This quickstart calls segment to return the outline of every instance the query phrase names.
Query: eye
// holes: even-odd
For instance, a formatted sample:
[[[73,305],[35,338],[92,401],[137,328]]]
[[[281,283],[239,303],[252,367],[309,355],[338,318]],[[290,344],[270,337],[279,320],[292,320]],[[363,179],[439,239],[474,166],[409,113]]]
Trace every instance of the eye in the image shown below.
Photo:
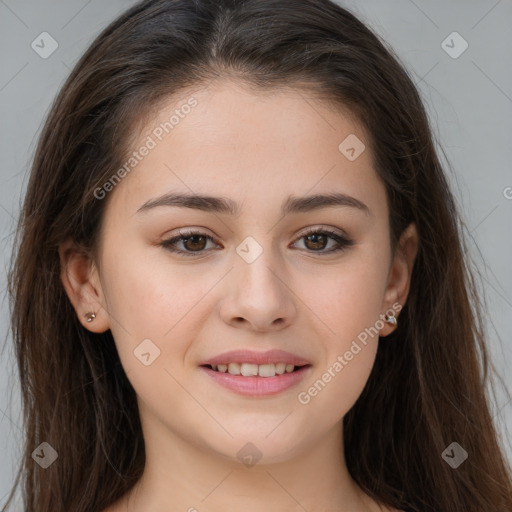
[[[331,230],[312,228],[302,235],[299,240],[305,239],[305,243],[306,247],[312,249],[312,252],[318,252],[321,254],[328,254],[340,251],[354,244],[352,241],[336,232]],[[336,241],[335,247],[328,250],[323,250],[328,244],[329,239]]]
[[[312,228],[302,235],[299,240],[306,239],[305,244],[311,251],[323,254],[333,253],[344,249],[354,244],[352,241],[334,231],[316,228]],[[181,232],[176,236],[162,242],[160,245],[170,251],[187,256],[193,256],[201,253],[205,251],[208,241],[215,242],[212,237],[202,232],[195,230]],[[329,239],[334,240],[336,244],[328,250],[324,250],[327,245]],[[178,243],[182,244],[183,249],[175,248]]]
[[[192,256],[196,253],[199,253],[205,249],[206,241],[213,241],[212,237],[200,231],[195,231],[181,232],[180,230],[179,235],[163,242],[160,245],[164,247],[170,251],[188,256]],[[179,242],[183,243],[186,250],[176,249],[174,246]]]

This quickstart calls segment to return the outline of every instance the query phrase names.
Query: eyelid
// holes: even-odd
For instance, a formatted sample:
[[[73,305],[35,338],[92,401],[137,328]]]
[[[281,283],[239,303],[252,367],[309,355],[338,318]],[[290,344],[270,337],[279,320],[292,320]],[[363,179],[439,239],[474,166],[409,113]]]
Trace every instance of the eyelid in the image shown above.
[[[317,226],[309,227],[304,230],[297,238],[301,238],[310,234],[319,232],[323,232],[338,236],[338,237],[346,239],[348,242],[349,238],[347,233],[339,228],[334,228],[330,226],[324,225],[319,225]]]

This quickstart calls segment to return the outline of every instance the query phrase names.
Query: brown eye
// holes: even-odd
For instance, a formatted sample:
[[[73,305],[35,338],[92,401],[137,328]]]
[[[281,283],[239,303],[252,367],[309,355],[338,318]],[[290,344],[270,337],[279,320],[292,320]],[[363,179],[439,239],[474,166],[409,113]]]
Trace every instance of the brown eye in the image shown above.
[[[177,236],[165,241],[160,244],[169,251],[174,252],[188,256],[194,256],[195,253],[200,254],[206,252],[206,248],[208,241],[213,241],[212,237],[201,232],[197,232],[184,232]],[[181,248],[176,248],[177,243],[181,243]]]
[[[322,234],[314,234],[304,237],[307,241],[305,245],[310,249],[315,250],[320,250],[324,249],[327,245],[328,241],[328,237]],[[311,242],[310,246],[307,242]]]
[[[206,237],[199,235],[193,235],[189,237],[182,237],[185,249],[193,251],[202,250],[205,248],[207,242]]]
[[[316,253],[323,255],[340,251],[352,245],[352,241],[344,237],[333,231],[316,229],[312,229],[300,237],[300,241],[305,240],[305,247],[308,252]],[[180,232],[179,236],[174,237],[159,244],[170,251],[187,256],[192,256],[201,254],[208,251],[207,247],[208,241],[214,242],[213,237],[201,232],[194,231],[190,232]],[[325,250],[329,244],[329,240],[335,240],[334,247]],[[181,243],[181,248],[176,246]]]
[[[311,229],[303,235],[299,240],[304,240],[304,245],[309,252],[317,252],[321,255],[327,254],[339,251],[353,245],[352,241],[342,236],[336,232],[328,230],[315,229]],[[325,250],[329,243],[329,240],[335,240],[334,248],[332,248]]]

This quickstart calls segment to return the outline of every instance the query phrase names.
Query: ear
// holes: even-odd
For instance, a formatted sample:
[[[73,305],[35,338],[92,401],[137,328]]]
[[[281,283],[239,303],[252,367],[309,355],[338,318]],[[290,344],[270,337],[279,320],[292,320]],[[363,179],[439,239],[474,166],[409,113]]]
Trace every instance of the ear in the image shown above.
[[[415,224],[411,223],[404,230],[401,235],[395,251],[389,273],[388,283],[385,291],[382,309],[390,314],[393,310],[398,318],[398,312],[405,304],[409,293],[411,277],[414,263],[418,249],[418,236]],[[397,326],[385,322],[385,326],[380,330],[380,337],[386,336],[394,330]]]
[[[82,325],[91,332],[100,333],[104,332],[110,328],[105,299],[96,266],[89,256],[82,250],[76,247],[73,241],[69,240],[59,245],[59,252],[61,268],[60,277],[67,294]],[[86,317],[87,313],[94,313],[96,317],[89,323]]]

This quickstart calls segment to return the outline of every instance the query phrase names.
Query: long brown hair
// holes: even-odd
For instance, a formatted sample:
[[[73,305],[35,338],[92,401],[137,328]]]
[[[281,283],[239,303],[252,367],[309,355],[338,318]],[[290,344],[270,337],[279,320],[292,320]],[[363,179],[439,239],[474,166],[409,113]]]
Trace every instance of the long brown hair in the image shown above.
[[[13,335],[21,385],[26,442],[14,488],[23,476],[23,495],[26,512],[90,512],[104,509],[128,491],[141,476],[146,459],[135,393],[123,370],[110,331],[95,335],[81,326],[61,283],[58,245],[70,237],[93,257],[106,201],[96,199],[93,191],[104,184],[123,163],[136,125],[165,99],[189,86],[201,87],[214,79],[229,76],[261,88],[299,87],[354,113],[369,133],[376,171],[386,185],[393,247],[407,224],[415,222],[420,238],[408,301],[401,313],[399,326],[379,347],[374,367],[363,393],[344,419],[345,452],[348,469],[361,488],[378,502],[410,512],[496,512],[512,511],[512,477],[490,411],[486,388],[490,372],[496,373],[487,355],[482,320],[481,296],[466,253],[464,228],[435,148],[426,112],[414,83],[394,53],[354,15],[329,0],[150,0],[138,3],[112,22],[95,40],[77,64],[55,100],[39,140],[19,224],[9,281]],[[30,455],[44,441],[58,452],[58,461],[43,470]],[[470,455],[457,469],[451,468],[441,454],[454,441]]]

